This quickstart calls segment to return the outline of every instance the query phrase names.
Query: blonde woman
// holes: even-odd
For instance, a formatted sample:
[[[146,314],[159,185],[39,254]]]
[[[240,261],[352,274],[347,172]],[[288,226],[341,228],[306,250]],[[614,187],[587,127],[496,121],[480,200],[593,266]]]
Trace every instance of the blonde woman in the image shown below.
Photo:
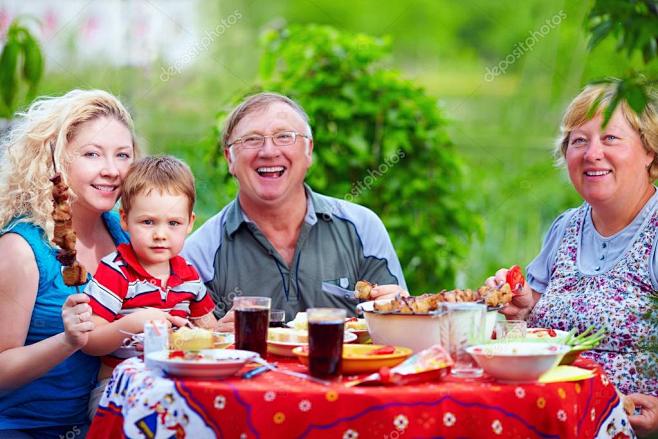
[[[565,212],[555,220],[545,239],[540,253],[527,268],[527,282],[523,290],[502,312],[509,318],[527,319],[530,326],[569,330],[575,327],[580,333],[590,325],[606,329],[607,335],[599,347],[583,355],[602,365],[614,384],[634,402],[639,412],[628,418],[638,435],[655,434],[658,430],[658,378],[655,373],[657,357],[647,349],[645,342],[658,335],[658,327],[645,317],[658,290],[658,195],[654,182],[658,176],[658,109],[655,97],[638,116],[624,100],[616,109],[607,125],[603,126],[603,111],[611,102],[614,90],[610,85],[587,86],[571,103],[564,114],[556,153],[566,165],[572,185],[585,201],[580,207]],[[490,285],[495,285],[505,278],[507,269],[502,269],[486,281]],[[592,116],[590,109],[597,101],[600,109]]]
[[[38,100],[24,113],[18,115],[15,125],[2,145],[2,160],[0,167],[0,300],[0,437],[37,437],[84,436],[88,396],[94,385],[99,366],[98,359],[80,352],[93,328],[88,297],[63,284],[61,268],[52,243],[54,224],[51,217],[52,205],[50,178],[53,172],[50,144],[54,145],[54,160],[72,192],[73,227],[77,235],[77,259],[91,274],[95,272],[101,257],[116,250],[116,246],[128,239],[119,224],[118,216],[110,212],[120,195],[120,183],[138,151],[131,116],[117,99],[107,92],[74,90],[63,96]]]

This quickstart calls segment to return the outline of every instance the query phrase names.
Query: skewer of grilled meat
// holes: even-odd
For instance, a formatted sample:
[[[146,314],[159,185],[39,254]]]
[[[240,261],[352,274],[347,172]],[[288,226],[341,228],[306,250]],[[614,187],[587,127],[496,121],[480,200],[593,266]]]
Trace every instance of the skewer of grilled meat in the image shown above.
[[[425,314],[429,312],[439,310],[441,302],[461,303],[466,302],[483,302],[489,306],[496,306],[511,302],[512,296],[512,292],[508,284],[504,284],[502,287],[498,288],[483,286],[476,291],[468,289],[462,290],[458,289],[452,290],[444,290],[435,294],[430,293],[417,296],[404,297],[399,295],[389,301],[374,302],[373,307],[375,311],[382,312],[388,312],[406,314]]]
[[[87,274],[85,269],[76,259],[76,235],[73,229],[71,209],[68,191],[68,187],[64,182],[61,173],[57,172],[54,157],[54,145],[50,145],[53,153],[53,167],[56,173],[49,179],[53,184],[52,194],[53,200],[53,206],[52,217],[54,221],[54,236],[52,241],[60,247],[57,258],[64,267],[62,271],[63,279],[65,284],[71,286],[78,286],[87,282]]]

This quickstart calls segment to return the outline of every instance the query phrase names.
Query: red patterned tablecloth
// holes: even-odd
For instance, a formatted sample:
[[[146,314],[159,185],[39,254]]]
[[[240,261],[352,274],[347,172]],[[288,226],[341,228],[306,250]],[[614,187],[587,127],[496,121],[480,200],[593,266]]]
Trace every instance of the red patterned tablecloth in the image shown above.
[[[522,385],[501,384],[488,380],[466,382],[453,379],[405,386],[347,387],[338,382],[328,387],[273,372],[266,373],[250,380],[234,377],[223,380],[178,379],[164,376],[160,371],[146,369],[140,359],[129,359],[117,367],[103,397],[89,433],[89,438],[247,438],[301,438],[330,437],[334,438],[469,437],[560,438],[627,437],[632,434],[614,387],[596,364],[581,359],[578,366],[596,369],[596,377],[576,382]],[[305,367],[292,361],[272,358],[279,361],[279,367],[305,372]]]

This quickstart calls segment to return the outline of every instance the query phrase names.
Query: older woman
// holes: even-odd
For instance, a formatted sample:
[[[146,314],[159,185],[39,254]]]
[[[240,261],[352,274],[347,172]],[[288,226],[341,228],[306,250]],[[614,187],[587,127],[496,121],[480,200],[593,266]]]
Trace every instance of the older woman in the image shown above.
[[[569,105],[563,119],[557,153],[566,164],[572,184],[585,201],[580,207],[566,211],[555,220],[546,237],[541,252],[527,268],[527,283],[523,290],[503,312],[508,318],[527,319],[530,326],[568,330],[575,327],[581,332],[590,325],[607,330],[607,336],[598,348],[584,355],[600,363],[621,391],[630,394],[635,403],[642,408],[642,415],[629,417],[637,432],[644,433],[658,430],[658,385],[656,356],[645,349],[646,342],[657,333],[657,326],[645,317],[658,288],[658,196],[653,182],[658,176],[658,116],[655,101],[648,104],[640,115],[636,115],[624,101],[615,111],[606,127],[602,126],[604,109],[610,104],[613,88],[606,85],[586,87]],[[502,269],[486,281],[492,285],[503,280],[507,270]],[[598,100],[599,106],[594,116],[590,116],[590,109]]]
[[[72,202],[73,228],[77,235],[77,260],[91,273],[95,272],[101,257],[115,250],[117,245],[128,240],[119,224],[118,215],[109,213],[120,195],[120,184],[136,153],[132,119],[121,103],[107,92],[75,90],[61,97],[38,100],[23,114],[18,115],[15,126],[3,146],[0,182],[0,332],[0,438],[39,437],[83,437],[87,420],[87,402],[98,372],[99,361],[78,351],[86,342],[93,325],[87,296],[64,284],[56,250],[52,244],[54,225],[51,215],[53,205],[51,196],[53,167],[50,144],[54,145],[54,160],[73,193]]]

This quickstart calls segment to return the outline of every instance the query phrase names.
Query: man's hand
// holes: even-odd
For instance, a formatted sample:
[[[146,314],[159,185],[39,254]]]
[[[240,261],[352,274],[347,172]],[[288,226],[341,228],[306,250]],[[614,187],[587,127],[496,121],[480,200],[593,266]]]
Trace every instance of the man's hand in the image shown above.
[[[658,433],[658,398],[656,397],[644,394],[635,393],[626,396],[631,399],[635,405],[637,407],[641,409],[641,414],[629,416],[629,421],[634,430],[640,437],[644,436],[648,436],[653,433]]]
[[[88,303],[90,300],[86,294],[74,294],[67,297],[62,309],[62,317],[65,333],[65,339],[66,343],[76,350],[86,346],[88,339],[88,333],[94,329],[94,324],[91,320],[92,310]]]
[[[380,285],[373,287],[370,293],[370,300],[393,299],[399,294],[403,296],[409,296],[408,292],[398,285],[392,284],[386,285]]]
[[[222,318],[219,319],[216,327],[216,331],[221,332],[229,332],[234,333],[234,312],[231,308]]]

